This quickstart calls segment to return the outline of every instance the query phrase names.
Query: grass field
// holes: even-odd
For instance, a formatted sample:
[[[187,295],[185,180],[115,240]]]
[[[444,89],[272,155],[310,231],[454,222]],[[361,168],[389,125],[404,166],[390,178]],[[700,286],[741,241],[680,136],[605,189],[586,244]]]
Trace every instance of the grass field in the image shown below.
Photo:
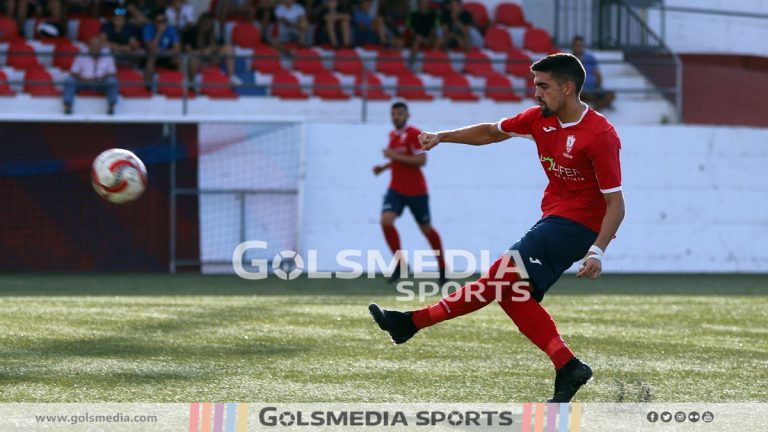
[[[152,401],[157,402],[227,401],[300,402],[409,402],[413,401],[468,402],[541,401],[551,396],[553,370],[547,357],[523,337],[497,305],[423,331],[404,345],[395,347],[370,319],[366,307],[372,300],[393,309],[418,306],[395,302],[393,288],[380,280],[346,281],[342,280],[246,281],[229,276],[169,275],[3,275],[0,284],[0,402]],[[573,350],[595,368],[595,379],[576,396],[578,401],[768,401],[768,275],[710,276],[606,276],[594,283],[566,275],[544,301]]]

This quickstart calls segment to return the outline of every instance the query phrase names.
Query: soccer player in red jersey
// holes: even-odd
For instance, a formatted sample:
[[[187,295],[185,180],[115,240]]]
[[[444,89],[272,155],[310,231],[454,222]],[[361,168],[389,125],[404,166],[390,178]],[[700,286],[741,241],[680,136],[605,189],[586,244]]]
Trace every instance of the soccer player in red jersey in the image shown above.
[[[368,308],[380,328],[388,332],[396,344],[404,343],[421,329],[475,311],[496,300],[525,336],[548,355],[556,369],[553,402],[568,402],[592,376],[592,369],[576,357],[560,335],[551,316],[540,304],[545,293],[575,261],[582,261],[577,277],[596,279],[601,275],[603,254],[621,224],[625,213],[619,159],[620,141],[614,128],[605,118],[582,102],[579,95],[585,79],[585,71],[579,60],[571,54],[560,53],[548,56],[532,64],[538,106],[496,123],[479,124],[455,130],[420,134],[419,140],[426,151],[444,142],[484,145],[502,141],[512,137],[521,137],[533,140],[537,146],[540,162],[549,180],[542,202],[543,217],[478,280],[463,287],[432,305],[416,311],[404,312],[386,310],[373,303]]]
[[[394,225],[395,219],[401,215],[405,207],[409,207],[421,230],[437,255],[439,271],[439,285],[443,285],[445,281],[445,268],[444,255],[440,236],[431,224],[431,219],[429,210],[427,184],[420,167],[426,164],[426,153],[418,141],[421,130],[407,123],[409,117],[408,106],[402,102],[396,102],[391,107],[391,118],[395,129],[389,133],[389,143],[382,153],[391,162],[373,167],[373,174],[377,175],[390,168],[392,172],[391,181],[385,196],[380,220],[386,241],[397,260],[397,267],[388,282],[396,282],[403,272],[407,272],[407,266],[400,252],[401,248],[399,234]]]

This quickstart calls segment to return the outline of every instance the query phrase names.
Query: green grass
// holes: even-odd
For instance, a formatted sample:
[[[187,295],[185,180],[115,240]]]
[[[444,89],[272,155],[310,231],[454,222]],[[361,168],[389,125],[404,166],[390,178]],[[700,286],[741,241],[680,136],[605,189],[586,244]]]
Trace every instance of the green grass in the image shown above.
[[[150,401],[155,402],[224,401],[305,402],[335,401],[344,402],[483,402],[538,401],[551,395],[553,371],[549,360],[519,332],[497,305],[420,332],[408,344],[394,347],[367,314],[367,303],[374,301],[389,307],[417,307],[395,301],[393,288],[380,280],[352,281],[337,280],[247,281],[228,276],[168,275],[6,275],[0,279],[0,402]],[[579,401],[768,401],[768,275],[606,276],[593,283],[566,274],[544,301],[573,350],[595,368],[595,379],[576,396]]]

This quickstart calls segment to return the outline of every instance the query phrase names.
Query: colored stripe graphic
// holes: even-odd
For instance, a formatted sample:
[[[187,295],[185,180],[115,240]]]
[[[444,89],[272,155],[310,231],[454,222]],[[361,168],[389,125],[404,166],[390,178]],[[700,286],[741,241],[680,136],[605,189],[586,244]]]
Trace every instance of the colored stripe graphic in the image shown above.
[[[200,430],[202,432],[211,432],[211,427],[212,407],[212,403],[202,403],[202,426]]]
[[[532,417],[532,403],[524,403],[523,406],[523,410],[521,428],[521,432],[530,432]]]
[[[199,432],[199,426],[200,404],[198,403],[191,403],[190,406],[189,429],[189,432]]]
[[[222,432],[223,421],[224,413],[224,403],[216,403],[214,407],[214,432]]]
[[[237,417],[236,432],[247,432],[248,422],[248,403],[242,403],[238,405],[237,412]]]
[[[559,425],[558,432],[568,432],[570,408],[570,403],[561,403],[559,411],[560,411]]]
[[[228,403],[226,413],[226,432],[235,432],[235,428],[237,412],[237,403]]]
[[[557,421],[557,412],[559,404],[555,403],[547,403],[547,413],[546,432],[555,432],[556,423]]]
[[[580,432],[580,423],[582,412],[582,403],[573,403],[572,406],[571,420],[570,425],[571,427],[570,432]]]
[[[544,416],[545,404],[541,403],[535,403],[535,417],[534,432],[543,432],[544,420]]]

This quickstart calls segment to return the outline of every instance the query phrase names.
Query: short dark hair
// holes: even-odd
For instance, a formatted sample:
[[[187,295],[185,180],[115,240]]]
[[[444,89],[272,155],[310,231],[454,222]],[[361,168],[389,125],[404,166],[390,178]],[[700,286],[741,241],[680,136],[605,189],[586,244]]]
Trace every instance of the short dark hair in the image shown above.
[[[537,61],[530,67],[530,71],[544,72],[548,72],[560,83],[569,81],[574,83],[578,94],[580,94],[585,81],[586,73],[584,67],[577,57],[572,54],[566,53],[552,54]]]
[[[405,102],[399,101],[392,104],[391,109],[401,108],[405,110],[406,111],[408,111],[408,108]]]
[[[579,35],[575,35],[572,40],[572,43],[577,41],[584,42],[585,40],[583,36]]]

